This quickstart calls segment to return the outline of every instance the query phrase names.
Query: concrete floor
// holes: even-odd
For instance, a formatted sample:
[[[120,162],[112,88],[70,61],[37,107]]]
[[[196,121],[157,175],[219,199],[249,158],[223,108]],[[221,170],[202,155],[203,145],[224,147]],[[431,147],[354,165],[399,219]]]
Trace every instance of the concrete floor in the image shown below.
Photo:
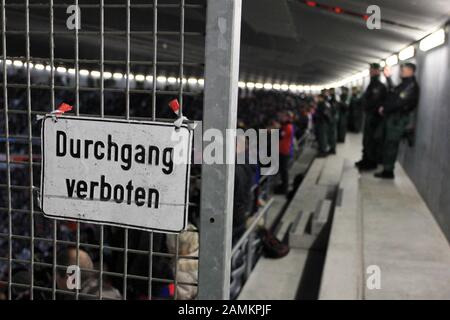
[[[402,168],[398,165],[395,172],[396,180],[380,180],[373,177],[373,172],[360,175],[360,183],[362,226],[362,242],[363,278],[362,299],[450,299],[450,246],[427,206]],[[310,284],[304,281],[306,277],[310,277],[307,266],[320,259],[310,259],[312,263],[308,263],[308,250],[292,249],[289,255],[281,259],[271,260],[262,257],[238,299],[294,299],[297,291],[297,298],[314,299],[315,293]],[[338,156],[353,161],[359,160],[361,153],[361,135],[348,134],[346,143],[338,146]],[[367,272],[367,267],[376,265],[380,270],[380,289],[369,289],[366,283],[370,276]],[[331,271],[339,278],[339,265]],[[298,284],[303,294],[299,296],[295,285]],[[313,269],[321,270],[315,265]]]
[[[364,273],[368,266],[375,265],[381,269],[381,288],[369,290],[365,285],[364,299],[450,299],[450,245],[418,192],[400,165],[397,165],[395,181],[387,181],[374,178],[372,172],[362,174],[360,180],[362,203],[363,227],[363,255]],[[346,143],[338,147],[338,154],[353,161],[359,160],[361,152],[361,135],[349,135]],[[366,279],[369,274],[365,273]]]

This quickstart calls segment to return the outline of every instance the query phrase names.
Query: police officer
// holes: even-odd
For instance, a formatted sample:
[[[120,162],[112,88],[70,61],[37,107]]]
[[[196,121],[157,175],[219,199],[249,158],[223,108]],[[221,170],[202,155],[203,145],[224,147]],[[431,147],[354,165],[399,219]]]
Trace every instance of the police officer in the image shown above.
[[[347,131],[348,122],[349,100],[349,89],[346,87],[342,87],[341,90],[340,100],[338,104],[338,114],[337,137],[337,141],[344,144],[345,140]]]
[[[329,113],[330,115],[328,128],[327,132],[327,136],[329,149],[328,154],[336,154],[337,135],[338,115],[338,103],[336,99],[335,92],[335,88],[330,88],[332,89],[327,90],[327,97],[329,105]]]
[[[318,152],[318,157],[326,157],[328,154],[328,128],[331,116],[330,111],[330,106],[327,100],[326,92],[322,91],[322,92],[317,98],[317,105],[316,110],[314,114],[314,122],[316,137],[318,144],[319,154]]]
[[[394,87],[391,78],[391,72],[389,68],[385,68],[384,73],[388,83],[388,93],[387,98],[383,105],[379,108],[379,113],[383,118],[384,139],[383,142],[382,157],[383,171],[375,174],[375,177],[387,179],[394,179],[394,168],[397,157],[401,139],[404,134],[411,117],[411,114],[417,107],[419,99],[419,87],[415,77],[416,65],[412,63],[406,63],[401,66],[401,82],[398,86]]]
[[[387,92],[386,86],[380,81],[380,66],[378,63],[374,63],[370,65],[370,73],[371,79],[368,87],[363,95],[362,99],[365,115],[363,135],[363,153],[362,158],[363,159],[354,164],[359,168],[360,171],[372,170],[376,169],[381,157],[380,152],[381,150],[380,143],[377,139],[376,134],[379,127],[382,121],[382,117],[379,115],[378,110],[385,100]]]
[[[352,132],[358,133],[361,131],[363,116],[363,114],[361,102],[361,92],[360,88],[355,86],[356,87],[352,87],[352,94],[350,100],[349,106],[348,123],[348,129]]]

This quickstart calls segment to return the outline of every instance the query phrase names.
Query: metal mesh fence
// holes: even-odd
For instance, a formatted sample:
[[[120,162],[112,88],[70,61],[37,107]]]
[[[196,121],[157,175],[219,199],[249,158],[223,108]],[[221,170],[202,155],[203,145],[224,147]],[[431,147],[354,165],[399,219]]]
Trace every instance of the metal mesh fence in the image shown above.
[[[193,120],[202,120],[202,95],[203,78],[205,0],[107,0],[66,2],[53,0],[1,0],[2,51],[1,56],[0,178],[0,298],[15,299],[194,299],[197,290],[198,232],[194,226],[200,217],[198,208],[200,169],[192,167],[190,196],[192,204],[189,210],[190,231],[175,235],[67,221],[55,220],[44,217],[38,205],[40,177],[40,125],[35,116],[53,111],[63,102],[73,105],[76,115],[148,120],[164,120],[176,118],[167,106],[169,99],[178,98],[182,112]],[[81,289],[69,290],[64,286],[67,266],[71,261],[81,267]]]

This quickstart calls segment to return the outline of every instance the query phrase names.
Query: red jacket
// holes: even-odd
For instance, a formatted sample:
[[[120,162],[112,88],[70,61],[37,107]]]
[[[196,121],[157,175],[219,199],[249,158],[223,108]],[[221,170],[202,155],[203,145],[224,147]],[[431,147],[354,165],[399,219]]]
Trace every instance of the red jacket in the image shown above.
[[[279,150],[280,154],[284,155],[289,156],[291,152],[292,142],[294,130],[293,129],[293,125],[290,123],[286,123],[282,126],[280,134],[281,135],[280,139]]]

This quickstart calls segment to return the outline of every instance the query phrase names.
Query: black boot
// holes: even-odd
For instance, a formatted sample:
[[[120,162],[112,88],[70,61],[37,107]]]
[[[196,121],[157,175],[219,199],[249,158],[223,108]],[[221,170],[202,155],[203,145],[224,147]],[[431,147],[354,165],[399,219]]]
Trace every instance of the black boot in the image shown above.
[[[368,162],[364,162],[358,167],[359,171],[369,171],[377,169],[377,164],[375,162],[371,162],[367,161]]]
[[[355,166],[358,168],[366,162],[364,159],[363,159],[359,160],[360,161],[355,162]]]
[[[389,179],[391,180],[395,178],[393,171],[387,171],[383,170],[382,172],[376,173],[373,175],[377,178],[385,179]]]

